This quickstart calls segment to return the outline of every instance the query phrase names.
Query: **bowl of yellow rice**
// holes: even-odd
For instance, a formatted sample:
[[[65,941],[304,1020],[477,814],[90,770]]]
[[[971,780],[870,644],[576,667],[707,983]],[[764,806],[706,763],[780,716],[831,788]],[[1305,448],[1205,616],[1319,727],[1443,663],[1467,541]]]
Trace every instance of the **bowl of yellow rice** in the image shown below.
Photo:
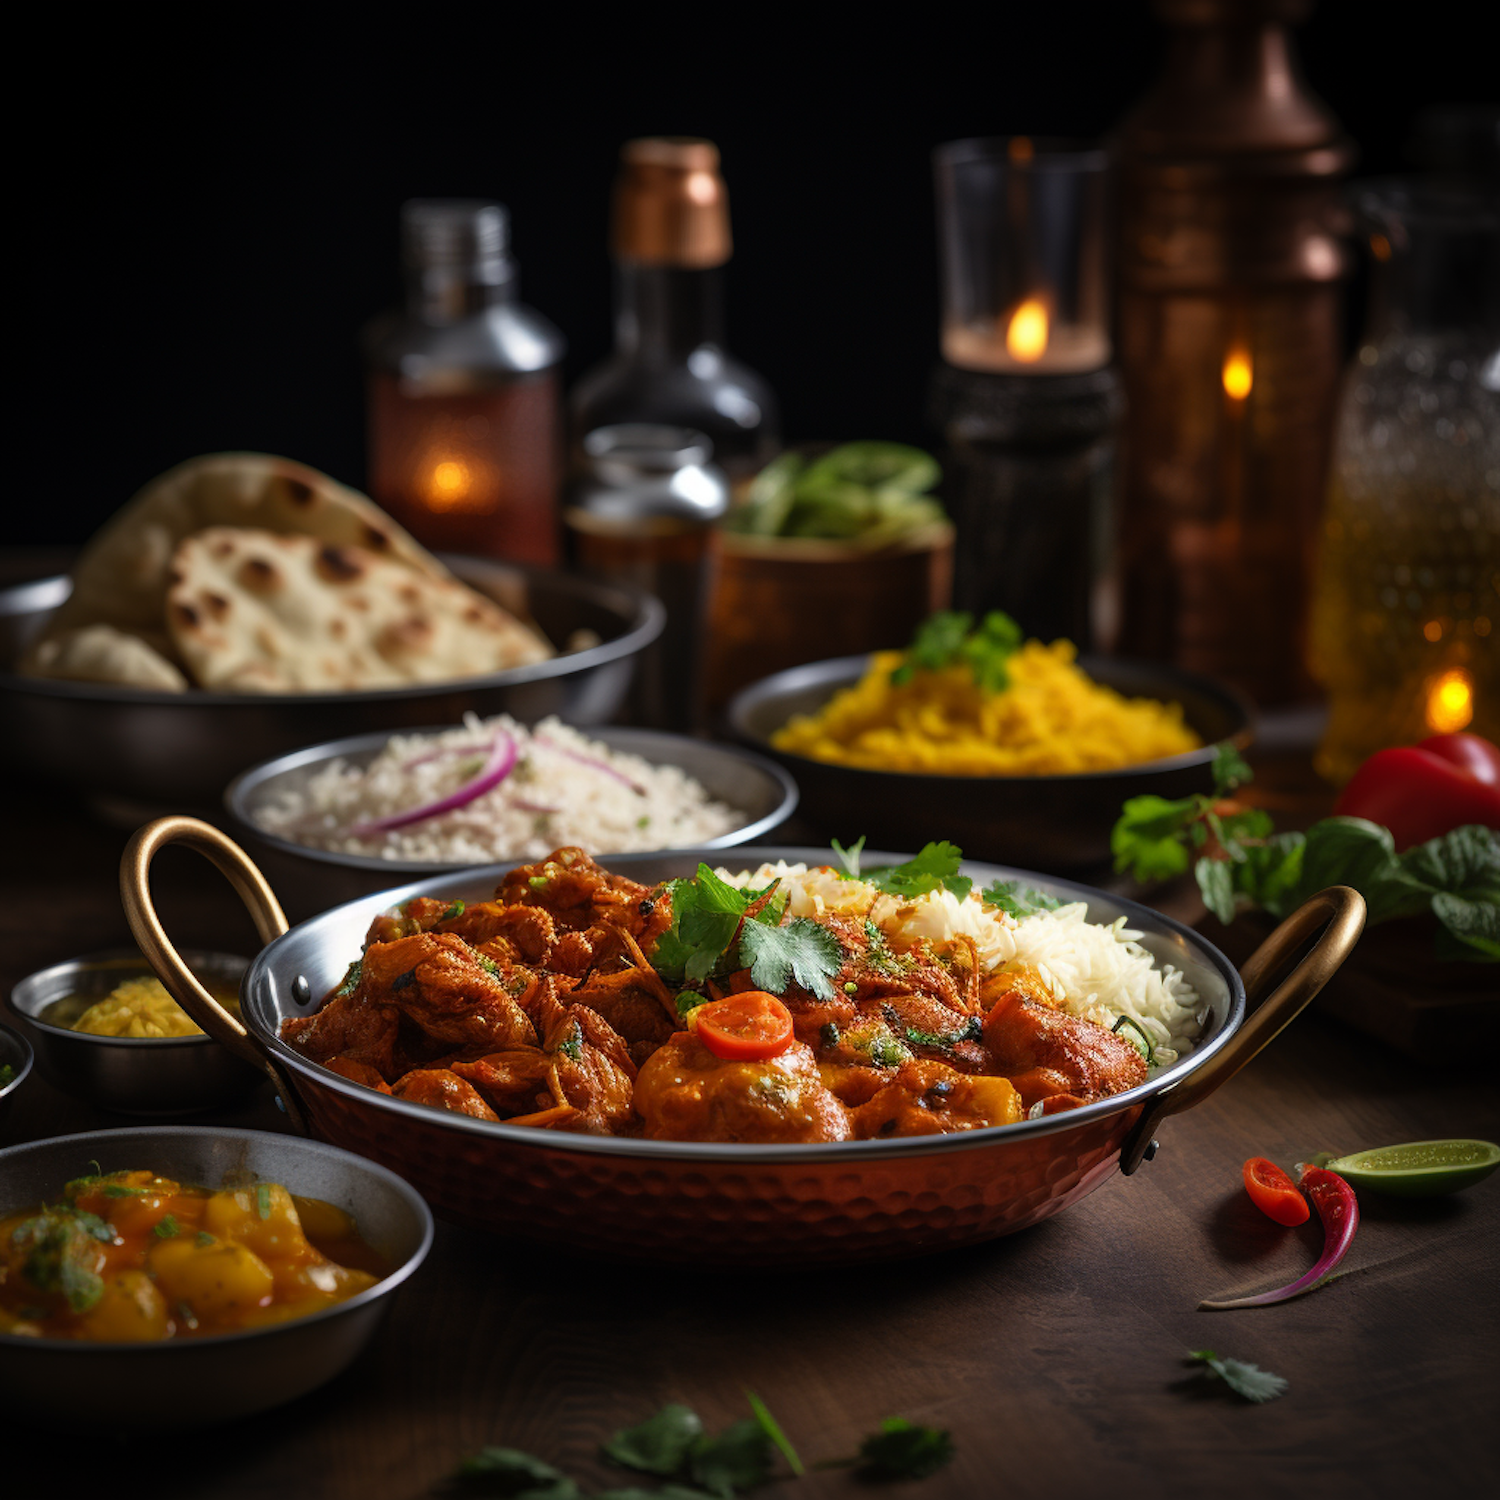
[[[1227,742],[1244,749],[1251,739],[1252,709],[1240,694],[1213,679],[1165,665],[1077,655],[1071,643],[1027,641],[1005,658],[1002,686],[994,687],[964,661],[913,670],[907,653],[892,651],[816,662],[775,674],[742,691],[729,705],[728,721],[737,738],[782,762],[802,789],[801,816],[818,833],[890,848],[918,847],[939,827],[974,857],[1055,873],[1094,870],[1108,861],[1110,831],[1126,799],[1148,793],[1171,799],[1212,790],[1214,746]]]

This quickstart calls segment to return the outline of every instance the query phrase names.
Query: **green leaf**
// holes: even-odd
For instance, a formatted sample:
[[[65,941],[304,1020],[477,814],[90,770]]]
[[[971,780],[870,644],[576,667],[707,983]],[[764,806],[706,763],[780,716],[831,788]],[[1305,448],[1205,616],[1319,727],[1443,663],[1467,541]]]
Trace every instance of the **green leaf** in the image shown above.
[[[363,957],[353,961],[349,966],[344,977],[339,986],[335,989],[333,998],[343,998],[352,994],[361,982]]]
[[[1237,749],[1231,743],[1224,742],[1215,746],[1212,767],[1216,797],[1223,798],[1239,786],[1253,781],[1253,773]]]
[[[268,1220],[271,1212],[271,1195],[270,1184],[262,1183],[256,1186],[256,1208],[257,1216],[263,1221]]]
[[[1015,918],[1020,919],[1040,911],[1057,909],[1061,904],[1058,899],[1036,889],[1023,886],[1018,882],[1002,882],[996,881],[980,892],[983,903],[1001,910]]]
[[[909,1026],[904,1028],[904,1036],[907,1043],[914,1046],[924,1046],[949,1050],[960,1042],[968,1040],[983,1041],[983,1024],[980,1016],[973,1016],[960,1027],[948,1033],[923,1030]]]
[[[800,1476],[805,1475],[806,1469],[797,1452],[766,1405],[754,1392],[747,1389],[745,1393],[757,1421],[766,1435],[785,1458],[794,1475]]]
[[[898,1479],[926,1478],[949,1464],[955,1455],[955,1449],[948,1431],[911,1423],[903,1418],[895,1417],[884,1420],[880,1432],[868,1438],[861,1444],[859,1455],[862,1467],[874,1477]]]
[[[1404,868],[1396,856],[1391,831],[1367,820],[1349,817],[1332,817],[1315,824],[1307,831],[1299,893],[1302,900],[1333,883],[1353,886],[1366,899],[1370,924],[1426,910],[1430,891]]]
[[[523,1451],[497,1446],[487,1446],[460,1465],[456,1477],[465,1491],[503,1497],[507,1500],[583,1500],[583,1494],[576,1482],[554,1467]]]
[[[153,1233],[157,1238],[166,1239],[177,1236],[180,1232],[180,1226],[173,1215],[167,1214],[153,1227]]]
[[[1190,798],[1170,801],[1155,795],[1143,795],[1128,800],[1111,832],[1111,847],[1116,872],[1129,872],[1133,879],[1142,882],[1169,878],[1185,873],[1189,866],[1189,854],[1186,845],[1188,830],[1198,812],[1198,799]]]
[[[1222,1379],[1230,1388],[1246,1400],[1261,1403],[1278,1397],[1286,1391],[1289,1383],[1284,1378],[1267,1372],[1252,1364],[1221,1356],[1211,1349],[1191,1352],[1188,1363],[1199,1363],[1207,1366],[1207,1372]]]
[[[900,865],[883,867],[866,871],[860,876],[864,881],[889,894],[914,898],[940,888],[945,889],[962,901],[972,886],[972,879],[957,875],[963,852],[950,841],[928,842],[914,858]]]
[[[1205,857],[1200,857],[1195,864],[1195,874],[1205,905],[1225,926],[1233,922],[1236,912],[1234,881],[1234,866],[1232,861]]]
[[[1024,634],[1018,624],[1002,611],[989,611],[975,630],[971,630],[974,620],[970,613],[944,611],[933,614],[919,626],[899,666],[892,673],[891,682],[898,686],[912,680],[917,671],[937,671],[961,661],[969,666],[976,683],[986,692],[997,693],[1009,686],[1007,661],[1023,643]]]
[[[1398,858],[1406,873],[1434,891],[1442,891],[1492,903],[1500,902],[1500,831],[1479,825],[1465,825],[1426,843],[1407,850]]]
[[[702,1436],[702,1423],[696,1412],[682,1404],[672,1402],[644,1422],[617,1432],[601,1446],[604,1456],[619,1465],[667,1477],[684,1472],[690,1454]]]
[[[18,1225],[11,1235],[11,1247],[22,1259],[21,1276],[40,1292],[61,1294],[75,1314],[90,1310],[101,1299],[104,1287],[102,1279],[90,1264],[96,1252],[89,1241],[111,1242],[115,1238],[113,1229],[95,1216],[69,1207],[44,1208],[41,1212]]]
[[[714,1439],[705,1439],[696,1444],[690,1456],[690,1471],[692,1480],[714,1495],[731,1500],[737,1490],[754,1488],[770,1479],[772,1447],[770,1438],[756,1419],[746,1419],[732,1425]]]
[[[833,994],[831,980],[842,965],[843,955],[839,942],[831,931],[809,918],[797,918],[784,927],[777,927],[754,921],[746,923],[740,937],[741,962],[750,965],[752,982],[756,987],[779,995],[784,993],[792,980],[818,999],[828,1000]]]
[[[1299,831],[1271,835],[1260,844],[1245,847],[1241,861],[1234,865],[1232,875],[1236,891],[1247,897],[1251,904],[1260,906],[1278,918],[1288,916],[1298,903],[1297,894],[1301,883],[1305,838]]]
[[[1444,945],[1443,957],[1483,962],[1500,962],[1500,907],[1492,902],[1470,901],[1445,890],[1431,897],[1431,907],[1443,930],[1441,935],[1452,939],[1457,946]]]
[[[465,903],[461,900],[455,900],[438,918],[439,923],[455,919],[465,911]]]
[[[846,877],[857,880],[860,876],[860,857],[866,842],[866,835],[861,835],[859,839],[847,849],[835,838],[830,838],[830,845],[839,857],[843,872]]]

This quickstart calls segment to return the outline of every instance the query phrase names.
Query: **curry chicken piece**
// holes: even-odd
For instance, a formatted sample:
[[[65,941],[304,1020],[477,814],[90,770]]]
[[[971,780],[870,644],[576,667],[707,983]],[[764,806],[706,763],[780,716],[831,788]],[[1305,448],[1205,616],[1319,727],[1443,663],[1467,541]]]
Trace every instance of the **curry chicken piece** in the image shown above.
[[[1145,1081],[1148,1067],[1138,1049],[1101,1025],[1026,998],[1022,990],[1014,990],[999,999],[984,1020],[984,1039],[996,1071],[1007,1075],[1028,1109],[1038,1103],[1070,1096],[1073,1103],[1085,1103],[1120,1093]]]
[[[448,1069],[416,1069],[408,1072],[388,1091],[392,1096],[495,1122],[499,1118],[472,1083]]]
[[[851,1112],[859,1138],[947,1133],[1015,1123],[1023,1117],[1023,1102],[1016,1088],[1004,1077],[967,1075],[934,1058],[912,1059],[901,1066],[892,1079]]]
[[[795,1041],[776,1057],[754,1061],[726,1060],[711,1052],[693,1032],[677,1032],[646,1061],[636,1081],[634,1102],[648,1138],[774,1144],[848,1140],[854,1134],[848,1110],[824,1084],[810,1047]]]

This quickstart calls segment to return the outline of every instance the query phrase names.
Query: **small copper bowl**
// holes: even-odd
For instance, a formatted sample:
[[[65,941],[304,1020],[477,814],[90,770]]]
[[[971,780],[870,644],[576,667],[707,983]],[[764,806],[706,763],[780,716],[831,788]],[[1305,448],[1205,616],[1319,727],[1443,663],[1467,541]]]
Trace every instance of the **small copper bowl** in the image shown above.
[[[110,1037],[71,1030],[65,1021],[43,1019],[49,1008],[68,997],[79,996],[78,1013],[127,979],[149,977],[152,969],[138,951],[121,948],[66,960],[30,975],[12,989],[7,1006],[33,1044],[41,1074],[57,1087],[100,1107],[138,1116],[166,1117],[228,1107],[248,1096],[264,1079],[264,1073],[235,1056],[207,1033],[173,1038]],[[249,962],[242,956],[191,950],[183,956],[193,974],[228,988],[237,988]]]
[[[491,895],[504,867],[437,877],[345,904],[288,930],[276,899],[245,853],[209,824],[181,817],[156,820],[136,833],[124,855],[121,884],[133,932],[168,989],[203,1025],[273,1077],[293,1125],[384,1163],[416,1186],[441,1216],[460,1223],[617,1258],[799,1265],[897,1257],[980,1241],[1014,1232],[1062,1211],[1116,1173],[1129,1174],[1155,1150],[1154,1133],[1165,1117],[1199,1102],[1259,1052],[1309,1002],[1351,950],[1364,924],[1364,901],[1346,886],[1318,893],[1278,928],[1238,974],[1226,958],[1191,929],[1148,909],[1088,887],[1024,871],[967,863],[963,872],[977,880],[1016,879],[1068,900],[1084,900],[1096,922],[1124,915],[1153,955],[1181,967],[1207,1006],[1205,1028],[1194,1051],[1148,1082],[1108,1099],[1048,1117],[956,1134],[811,1145],[759,1146],[572,1135],[474,1119],[367,1090],[310,1061],[279,1040],[281,1020],[313,1012],[342,975],[374,915],[413,897],[478,900]],[[243,1025],[216,1006],[179,961],[151,905],[148,868],[156,851],[173,842],[204,852],[234,883],[268,945],[255,959],[242,987]],[[824,849],[748,848],[611,858],[610,867],[645,883],[691,873],[699,861],[753,868],[763,860],[823,862]],[[1279,986],[1274,980],[1317,938]],[[1247,1017],[1247,996],[1264,1001]]]
[[[0,1404],[11,1419],[64,1427],[75,1434],[84,1413],[91,1431],[97,1428],[142,1432],[199,1426],[245,1416],[296,1399],[324,1384],[352,1363],[374,1336],[397,1289],[419,1268],[432,1244],[433,1220],[422,1198],[397,1175],[350,1153],[296,1137],[237,1129],[195,1126],[138,1128],[80,1134],[0,1149],[0,1219],[57,1196],[63,1183],[92,1170],[146,1169],[191,1184],[217,1188],[230,1173],[281,1184],[294,1193],[332,1203],[352,1215],[363,1238],[392,1268],[384,1279],[355,1297],[307,1317],[236,1333],[144,1343],[101,1343],[0,1334]]]

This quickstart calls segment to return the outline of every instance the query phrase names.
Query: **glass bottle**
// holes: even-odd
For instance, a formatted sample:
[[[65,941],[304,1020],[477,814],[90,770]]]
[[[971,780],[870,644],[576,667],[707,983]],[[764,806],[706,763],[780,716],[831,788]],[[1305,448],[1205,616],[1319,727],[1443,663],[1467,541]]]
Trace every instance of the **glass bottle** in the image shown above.
[[[1384,182],[1363,186],[1355,202],[1373,262],[1369,327],[1347,375],[1335,436],[1310,639],[1310,666],[1329,691],[1331,720],[1314,764],[1323,776],[1340,784],[1375,750],[1462,729],[1500,740],[1500,244],[1500,202],[1476,192],[1417,182]]]
[[[597,428],[630,423],[669,425],[701,432],[713,442],[713,460],[735,480],[754,474],[777,451],[779,420],[774,396],[765,381],[724,349],[722,269],[732,253],[727,198],[716,146],[705,140],[651,137],[625,144],[614,194],[611,246],[615,280],[615,349],[611,356],[580,379],[570,398],[575,457],[587,435]]]
[[[407,305],[367,327],[369,485],[372,496],[423,542],[440,549],[474,552],[532,563],[553,564],[558,556],[557,495],[561,457],[559,370],[564,351],[563,337],[544,317],[517,301],[517,268],[509,253],[508,214],[500,204],[465,200],[412,200],[402,208],[402,244]]]

